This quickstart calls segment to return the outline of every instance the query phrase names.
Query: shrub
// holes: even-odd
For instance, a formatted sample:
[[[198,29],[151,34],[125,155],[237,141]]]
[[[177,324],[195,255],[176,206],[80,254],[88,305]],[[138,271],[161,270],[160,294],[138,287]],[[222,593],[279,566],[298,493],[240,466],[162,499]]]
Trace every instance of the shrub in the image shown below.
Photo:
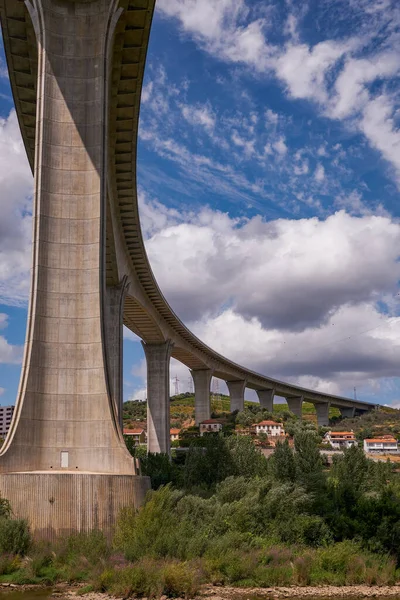
[[[0,520],[0,554],[12,554],[25,555],[31,546],[31,536],[27,521],[22,519],[11,519],[3,517]]]
[[[167,562],[162,570],[162,574],[164,581],[164,594],[170,597],[181,597],[190,598],[196,595],[199,589],[202,578],[202,572],[199,567],[199,566],[194,563],[178,562]]]

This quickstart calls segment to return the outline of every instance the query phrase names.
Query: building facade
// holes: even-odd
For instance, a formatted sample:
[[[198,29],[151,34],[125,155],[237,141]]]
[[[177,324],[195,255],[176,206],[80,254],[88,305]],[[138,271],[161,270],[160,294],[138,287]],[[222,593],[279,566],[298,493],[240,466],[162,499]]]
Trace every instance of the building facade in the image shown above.
[[[364,439],[364,451],[367,453],[399,453],[398,445],[398,441],[394,437],[390,436],[383,436],[379,438]]]
[[[285,435],[285,432],[282,423],[275,422],[270,420],[264,420],[259,423],[254,425],[257,436],[261,433],[265,433],[267,436],[276,437],[280,436]]]
[[[171,428],[170,431],[170,436],[171,442],[173,442],[179,440],[180,432],[181,430],[177,428]]]
[[[145,444],[147,440],[147,435],[145,430],[140,428],[132,429],[125,429],[124,427],[123,434],[124,436],[128,436],[132,438],[135,445]]]
[[[199,425],[200,431],[200,435],[203,436],[205,432],[206,433],[217,433],[222,430],[222,423],[216,419],[210,419],[202,421]]]
[[[358,444],[356,439],[353,431],[344,431],[340,432],[336,431],[328,431],[324,437],[325,441],[329,443],[335,449],[340,450],[349,448]]]
[[[0,406],[0,437],[4,439],[8,433],[11,423],[12,418],[14,411],[14,406],[12,405],[10,406]]]

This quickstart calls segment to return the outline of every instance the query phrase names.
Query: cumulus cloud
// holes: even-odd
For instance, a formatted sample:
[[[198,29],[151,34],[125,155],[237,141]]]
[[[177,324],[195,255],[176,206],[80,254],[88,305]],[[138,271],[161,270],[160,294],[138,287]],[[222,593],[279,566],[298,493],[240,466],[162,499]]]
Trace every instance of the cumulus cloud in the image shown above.
[[[26,302],[29,290],[29,271],[31,260],[31,212],[32,178],[21,137],[15,112],[13,109],[7,118],[0,119],[0,209],[1,213],[0,228],[0,303],[21,305]]]
[[[355,305],[364,302],[376,302],[382,294],[395,294],[400,274],[399,252],[400,242],[400,226],[387,216],[374,216],[354,217],[341,210],[325,219],[281,219],[267,222],[258,217],[240,221],[218,212],[205,209],[198,214],[185,214],[186,221],[178,222],[171,216],[159,231],[152,229],[153,233],[147,241],[147,248],[153,269],[162,289],[173,306],[185,321],[196,321],[204,314],[216,316],[223,306],[230,306],[245,319],[257,318],[264,327],[298,330],[322,323],[343,304]]]
[[[0,334],[0,363],[7,364],[17,364],[21,363],[22,359],[22,354],[23,350],[22,347],[10,344],[4,336]],[[4,313],[0,313],[0,329],[5,329],[8,324],[8,316]],[[0,388],[0,395],[2,394],[1,390],[5,390],[2,388]]]

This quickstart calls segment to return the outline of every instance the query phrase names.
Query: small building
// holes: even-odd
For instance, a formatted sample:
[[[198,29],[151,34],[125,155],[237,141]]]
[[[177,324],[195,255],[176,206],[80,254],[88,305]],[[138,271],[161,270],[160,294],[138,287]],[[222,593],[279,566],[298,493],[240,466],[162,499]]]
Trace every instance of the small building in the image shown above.
[[[0,437],[5,438],[9,430],[13,415],[14,411],[14,404],[9,406],[0,406]]]
[[[377,438],[365,439],[364,442],[364,451],[367,453],[399,453],[398,444],[397,440],[393,437],[388,435]]]
[[[276,437],[284,435],[285,433],[282,423],[277,422],[269,420],[264,420],[259,423],[254,425],[257,436],[261,433],[264,433],[268,436],[272,437]]]
[[[349,448],[358,444],[353,431],[329,431],[325,434],[324,438],[334,449],[341,450]]]
[[[170,436],[171,442],[178,440],[179,440],[180,432],[181,430],[177,428],[171,428],[170,431]]]
[[[209,420],[205,420],[199,424],[200,431],[200,435],[203,436],[205,432],[206,433],[217,433],[222,430],[222,422],[217,419],[207,419]]]
[[[125,429],[124,427],[123,431],[123,435],[126,436],[132,437],[133,441],[135,445],[144,444],[145,444],[147,439],[147,435],[145,430],[141,428],[129,429]]]

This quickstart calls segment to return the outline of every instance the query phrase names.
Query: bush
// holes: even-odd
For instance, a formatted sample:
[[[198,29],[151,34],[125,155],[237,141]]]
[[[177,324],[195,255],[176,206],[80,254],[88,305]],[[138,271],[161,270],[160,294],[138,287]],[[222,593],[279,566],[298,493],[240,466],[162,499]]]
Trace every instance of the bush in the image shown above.
[[[31,536],[27,521],[22,519],[12,519],[1,517],[0,520],[0,554],[10,554],[25,555],[31,546]]]

